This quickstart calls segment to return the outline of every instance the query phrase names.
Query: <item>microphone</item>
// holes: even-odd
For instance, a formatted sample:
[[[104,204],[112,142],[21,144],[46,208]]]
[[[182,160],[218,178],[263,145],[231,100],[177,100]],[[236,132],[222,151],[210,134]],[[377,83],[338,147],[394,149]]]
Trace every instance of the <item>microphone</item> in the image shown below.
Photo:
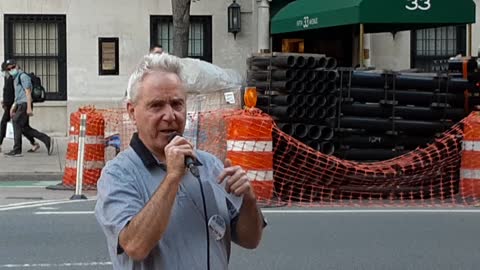
[[[190,156],[185,156],[185,165],[195,177],[199,177],[200,176],[198,168],[196,164],[198,163]],[[178,136],[182,137],[182,135],[176,132],[172,132],[168,137],[168,143],[170,143],[173,139],[174,137]]]

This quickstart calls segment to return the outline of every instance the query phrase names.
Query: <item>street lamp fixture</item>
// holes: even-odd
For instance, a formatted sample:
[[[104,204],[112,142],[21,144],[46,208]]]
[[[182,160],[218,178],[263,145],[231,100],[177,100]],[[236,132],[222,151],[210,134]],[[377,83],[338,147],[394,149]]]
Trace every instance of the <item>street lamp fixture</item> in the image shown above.
[[[228,10],[228,32],[233,33],[234,35],[234,39],[236,39],[236,34],[240,32],[241,30],[241,9],[240,5],[235,1],[237,0],[233,0],[233,3],[229,5]]]

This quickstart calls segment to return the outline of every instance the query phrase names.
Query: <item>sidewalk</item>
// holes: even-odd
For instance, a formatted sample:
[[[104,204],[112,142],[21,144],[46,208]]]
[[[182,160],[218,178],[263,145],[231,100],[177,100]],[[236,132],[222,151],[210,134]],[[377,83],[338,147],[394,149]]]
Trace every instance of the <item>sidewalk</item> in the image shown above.
[[[13,149],[13,140],[5,138],[5,139],[2,145],[2,153],[0,153],[0,181],[15,180],[23,181],[28,180],[51,181],[62,181],[65,164],[65,160],[68,141],[68,137],[53,137],[55,141],[54,152],[49,156],[44,144],[37,140],[41,147],[34,153],[28,153],[27,150],[30,149],[30,143],[23,137],[23,157],[8,157],[3,154]]]

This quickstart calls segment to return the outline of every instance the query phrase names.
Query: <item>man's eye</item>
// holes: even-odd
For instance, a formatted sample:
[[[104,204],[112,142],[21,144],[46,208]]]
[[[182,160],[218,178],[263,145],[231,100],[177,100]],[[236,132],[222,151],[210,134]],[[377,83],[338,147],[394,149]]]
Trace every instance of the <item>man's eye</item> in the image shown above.
[[[172,108],[176,109],[174,110],[179,110],[183,109],[183,103],[181,102],[176,102],[172,104]]]

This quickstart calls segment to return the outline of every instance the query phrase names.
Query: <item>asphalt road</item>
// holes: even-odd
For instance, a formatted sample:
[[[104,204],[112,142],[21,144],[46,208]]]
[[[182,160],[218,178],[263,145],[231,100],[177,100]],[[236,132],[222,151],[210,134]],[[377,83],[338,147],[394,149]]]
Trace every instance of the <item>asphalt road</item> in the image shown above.
[[[397,269],[401,270],[412,269],[432,270],[469,269],[480,269],[480,237],[478,231],[480,227],[480,210],[473,209],[445,210],[421,210],[417,212],[411,210],[365,209],[344,210],[306,209],[303,213],[293,209],[266,209],[265,215],[269,222],[263,242],[257,250],[251,251],[234,247],[230,267],[235,270],[254,269],[297,269],[363,269],[374,270]],[[94,201],[57,204],[53,202],[48,205],[23,208],[27,205],[0,206],[0,269],[112,269],[106,249],[104,237],[92,213]]]

